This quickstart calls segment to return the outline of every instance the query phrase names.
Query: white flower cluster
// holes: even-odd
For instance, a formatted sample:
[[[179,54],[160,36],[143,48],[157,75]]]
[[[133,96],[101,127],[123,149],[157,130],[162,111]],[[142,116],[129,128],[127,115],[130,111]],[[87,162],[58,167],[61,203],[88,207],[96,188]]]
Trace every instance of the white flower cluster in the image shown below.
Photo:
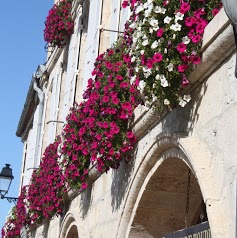
[[[182,99],[181,95],[179,98],[179,104],[182,108],[183,107],[191,100],[191,96],[188,94],[189,95],[184,95]]]
[[[174,40],[176,38],[176,34],[182,30],[182,22],[184,19],[184,15],[180,12],[175,12],[171,15],[167,14],[167,9],[164,5],[159,6],[154,0],[149,0],[137,3],[136,2],[134,13],[130,13],[136,15],[136,21],[132,20],[128,22],[130,29],[131,27],[134,31],[132,35],[132,42],[131,49],[129,54],[134,64],[135,77],[134,75],[129,82],[133,83],[135,82],[137,73],[141,73],[144,77],[140,82],[138,86],[142,94],[147,85],[146,79],[149,80],[148,78],[152,75],[154,75],[154,79],[153,89],[156,90],[160,86],[164,88],[170,87],[170,84],[168,80],[168,76],[175,70],[175,66],[171,59],[165,56],[168,52],[168,47],[164,47],[163,44],[167,39],[164,38],[163,34],[168,28]],[[165,66],[167,70],[165,73],[164,70],[160,71],[160,67],[157,66],[157,64],[152,63],[144,65],[143,57],[147,56],[146,51],[148,48],[155,53],[160,53],[163,57],[162,61],[167,62]],[[191,99],[190,95],[186,95],[182,98],[179,98],[179,103],[182,107]],[[187,45],[190,41],[189,36],[184,36],[181,43]],[[170,102],[167,97],[163,102],[164,105],[170,105]],[[153,97],[156,98],[156,96],[152,95],[152,99],[150,96],[150,100],[154,101]],[[146,57],[145,61],[146,60],[153,58]],[[153,37],[157,35],[156,39]],[[143,94],[144,98],[146,98]]]

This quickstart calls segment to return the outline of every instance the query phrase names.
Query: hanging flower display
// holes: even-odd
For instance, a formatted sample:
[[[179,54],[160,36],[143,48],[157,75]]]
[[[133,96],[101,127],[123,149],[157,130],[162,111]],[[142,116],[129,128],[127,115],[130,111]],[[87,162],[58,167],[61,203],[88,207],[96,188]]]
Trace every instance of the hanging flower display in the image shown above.
[[[52,46],[58,46],[59,48],[64,46],[66,42],[66,39],[73,33],[74,27],[74,23],[72,19],[71,13],[72,5],[72,0],[61,0],[55,4],[49,11],[48,15],[45,22],[44,36],[44,40]]]
[[[20,235],[20,232],[21,228],[29,223],[29,221],[27,213],[26,201],[27,187],[25,186],[23,186],[21,190],[20,196],[18,198],[16,206],[13,207],[7,219],[7,221],[2,229],[2,238],[7,238],[16,237]]]
[[[134,110],[138,103],[138,92],[136,88],[139,82],[135,82],[131,84],[127,75],[127,69],[131,63],[130,57],[126,54],[126,45],[120,40],[110,49],[105,53],[97,57],[95,64],[95,68],[92,73],[93,78],[89,79],[87,89],[84,95],[84,100],[80,105],[76,105],[72,108],[70,113],[67,118],[67,123],[63,131],[63,143],[61,148],[62,158],[62,168],[71,186],[75,187],[86,186],[83,182],[88,170],[89,165],[96,163],[96,167],[100,172],[109,170],[111,168],[118,168],[121,159],[129,158],[129,152],[132,151],[135,138],[132,132],[128,130],[128,123],[132,116]]]
[[[61,214],[63,209],[65,196],[67,192],[65,185],[65,180],[62,174],[58,164],[58,147],[60,143],[59,137],[56,141],[48,146],[45,151],[41,162],[39,168],[33,172],[32,176],[28,190],[27,199],[28,215],[31,221],[31,224],[41,223],[43,219],[51,219],[54,215]]]
[[[46,148],[39,168],[33,172],[29,187],[24,187],[18,200],[17,204],[2,230],[2,238],[18,236],[23,225],[41,223],[45,218],[49,219],[56,215],[61,214],[65,203],[65,196],[70,188],[77,189],[84,189],[88,186],[85,181],[90,166],[94,165],[100,173],[105,172],[112,168],[117,170],[122,159],[129,160],[135,144],[135,137],[128,125],[138,104],[158,102],[155,107],[167,105],[170,109],[178,105],[185,106],[191,99],[190,95],[184,94],[184,89],[189,85],[188,76],[194,65],[200,63],[200,52],[201,42],[205,27],[215,14],[219,11],[221,4],[219,0],[194,0],[190,2],[162,0],[126,0],[121,4],[124,8],[130,6],[131,10],[131,16],[125,27],[124,39],[119,39],[110,49],[97,57],[92,75],[88,82],[87,88],[83,96],[84,100],[79,104],[75,104],[71,109],[61,136],[62,140],[58,138]],[[71,16],[71,0],[61,0],[50,10],[46,22],[44,35],[47,42],[55,46],[62,47],[65,43],[66,38],[73,32],[73,22]]]
[[[2,238],[12,238],[17,237],[21,234],[20,233],[21,226],[16,214],[16,207],[13,207],[10,212],[10,213],[7,218],[7,220],[4,226],[3,227],[1,232]]]
[[[187,77],[195,64],[200,64],[200,51],[202,39],[205,27],[208,23],[219,10],[221,6],[220,0],[204,1],[206,0],[195,0],[191,2],[162,0],[132,0],[130,1],[124,1],[122,5],[124,7],[131,6],[131,15],[130,19],[125,26],[125,37],[130,48],[129,56],[132,58],[131,71],[131,80],[139,78],[140,82],[139,86],[145,102],[151,103],[157,100],[159,106],[167,105],[170,109],[178,104],[183,106],[192,99],[189,95],[183,95],[184,88],[190,84]]]

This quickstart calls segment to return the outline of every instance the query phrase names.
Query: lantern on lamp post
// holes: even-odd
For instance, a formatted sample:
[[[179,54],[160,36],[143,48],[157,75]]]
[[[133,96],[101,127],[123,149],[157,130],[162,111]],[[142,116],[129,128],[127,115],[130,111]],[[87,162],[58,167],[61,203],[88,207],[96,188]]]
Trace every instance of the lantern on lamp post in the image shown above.
[[[12,174],[12,169],[10,168],[10,164],[5,164],[6,166],[2,168],[2,170],[0,174],[0,198],[2,199],[6,198],[9,202],[13,202],[16,203],[17,199],[18,198],[10,197],[5,196],[8,192],[12,181],[14,177]]]

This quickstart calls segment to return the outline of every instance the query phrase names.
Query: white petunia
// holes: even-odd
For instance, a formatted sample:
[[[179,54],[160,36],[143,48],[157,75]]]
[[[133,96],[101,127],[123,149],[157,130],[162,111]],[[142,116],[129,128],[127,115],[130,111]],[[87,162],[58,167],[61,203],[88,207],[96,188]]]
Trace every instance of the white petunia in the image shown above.
[[[181,98],[179,98],[179,104],[182,108],[183,107],[188,103],[186,101]]]
[[[136,8],[136,14],[137,14],[144,10],[144,6],[142,4],[140,5]]]
[[[189,93],[188,95],[184,95],[183,97],[183,101],[184,100],[187,102],[191,101],[191,97]]]
[[[151,7],[150,9],[149,7],[146,11],[145,9],[145,17],[147,18],[151,15],[152,11]]]
[[[169,86],[168,82],[165,77],[165,76],[161,74],[162,75],[158,74],[156,76],[156,80],[160,80],[161,84],[162,87],[166,87]]]
[[[147,0],[148,4],[152,4],[154,0],[148,0],[148,2]]]
[[[142,92],[146,84],[145,83],[142,79],[139,83],[139,87]]]
[[[156,47],[160,44],[156,41],[154,41],[151,46],[152,49],[158,48]]]
[[[167,66],[167,68],[169,72],[173,71],[174,65],[172,63],[168,63],[170,64]]]
[[[156,98],[158,97],[153,94],[152,96],[152,100],[153,102],[157,101],[158,98]]]
[[[150,33],[152,34],[154,31],[152,27],[150,27],[149,30]]]
[[[139,50],[140,46],[141,45],[132,45],[133,49],[135,48],[135,51]],[[134,47],[135,46],[137,47]]]
[[[136,80],[136,76],[132,76],[130,79],[130,83],[133,84]]]
[[[158,13],[165,14],[166,10],[166,9],[159,6],[156,6],[154,10],[155,13]]]
[[[135,62],[136,58],[134,55],[131,59],[131,62]]]
[[[131,23],[129,27],[133,29],[135,29],[137,25],[136,22],[133,22],[132,25]]]
[[[172,24],[170,27],[170,29],[174,30],[175,31],[180,31],[181,29],[181,25],[178,23],[174,23],[176,24]]]
[[[183,14],[179,12],[175,14],[175,19],[176,21],[181,20],[183,20],[184,14]]]
[[[143,71],[145,78],[148,78],[151,74],[152,72],[150,71],[152,70],[146,67],[141,68],[143,69]]]
[[[164,23],[167,24],[169,24],[172,19],[171,17],[167,16],[164,18]]]
[[[158,27],[158,20],[153,18],[152,18],[149,23],[150,23],[150,25],[154,27]]]
[[[152,8],[154,7],[152,2],[146,2],[145,4],[144,2],[144,7],[145,9]]]
[[[144,46],[148,45],[149,43],[148,39],[147,39],[143,41],[142,44]]]
[[[167,99],[164,100],[164,105],[170,105],[170,101]]]
[[[142,50],[140,52],[142,56],[145,52],[145,50]]]
[[[151,71],[146,71],[148,72],[144,72],[145,79],[146,78],[147,78],[151,75]]]
[[[144,9],[147,9],[149,5],[148,2],[145,2],[143,6],[144,6]]]
[[[169,85],[167,80],[166,79],[164,75],[160,75],[161,86],[164,87],[168,87]]]
[[[144,35],[143,34],[141,31],[137,31],[136,33],[136,37],[139,38],[140,38]]]
[[[190,41],[189,37],[187,36],[186,36],[182,38],[182,43],[184,44],[188,44]]]
[[[143,18],[142,24],[144,25],[147,21],[147,18]]]
[[[133,43],[136,44],[138,39],[136,35],[133,37]]]
[[[149,101],[146,101],[145,104],[145,110],[148,111],[151,107],[151,105]]]

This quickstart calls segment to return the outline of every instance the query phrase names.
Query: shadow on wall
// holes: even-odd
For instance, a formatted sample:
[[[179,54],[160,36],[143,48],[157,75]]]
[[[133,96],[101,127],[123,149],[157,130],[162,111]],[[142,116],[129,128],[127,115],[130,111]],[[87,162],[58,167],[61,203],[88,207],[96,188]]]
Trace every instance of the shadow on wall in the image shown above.
[[[164,117],[156,122],[156,124],[160,122],[162,123],[162,135],[168,135],[173,137],[173,139],[178,140],[179,138],[186,137],[192,133],[195,123],[199,118],[198,110],[201,104],[202,99],[206,92],[207,88],[206,82],[204,82],[196,88],[193,92],[191,96],[193,100],[183,108],[179,106],[172,111],[167,113]],[[132,159],[127,163],[123,160],[118,170],[113,170],[113,180],[111,188],[112,204],[113,211],[119,209],[129,185],[130,180],[130,176],[133,170],[135,161],[136,160]],[[133,156],[133,158],[136,158],[136,150]]]
[[[162,121],[162,133],[167,134],[168,134],[175,137],[173,138],[178,138],[187,137],[187,136],[192,134],[194,127],[194,126],[199,119],[199,113],[198,113],[203,97],[205,94],[207,89],[207,85],[206,82],[204,82],[192,91],[191,96],[192,100],[184,107],[179,106],[165,116]]]
[[[49,221],[48,219],[44,225],[43,234],[42,233],[43,237],[43,238],[47,238],[48,236],[49,225]]]
[[[132,176],[130,176],[133,170],[134,166],[134,162],[135,162],[133,158],[136,158],[136,152],[134,152],[131,156],[131,157],[130,161],[127,162],[123,160],[120,165],[120,166],[117,170],[113,170],[113,176],[111,188],[111,194],[112,200],[111,204],[113,211],[115,211],[119,209],[122,202],[126,193],[127,189],[129,189],[128,187],[131,177]]]
[[[80,209],[82,213],[82,218],[85,219],[85,217],[86,217],[91,204],[91,197],[92,189],[92,185],[93,184],[89,183],[87,189],[84,190],[81,194],[81,198]]]

